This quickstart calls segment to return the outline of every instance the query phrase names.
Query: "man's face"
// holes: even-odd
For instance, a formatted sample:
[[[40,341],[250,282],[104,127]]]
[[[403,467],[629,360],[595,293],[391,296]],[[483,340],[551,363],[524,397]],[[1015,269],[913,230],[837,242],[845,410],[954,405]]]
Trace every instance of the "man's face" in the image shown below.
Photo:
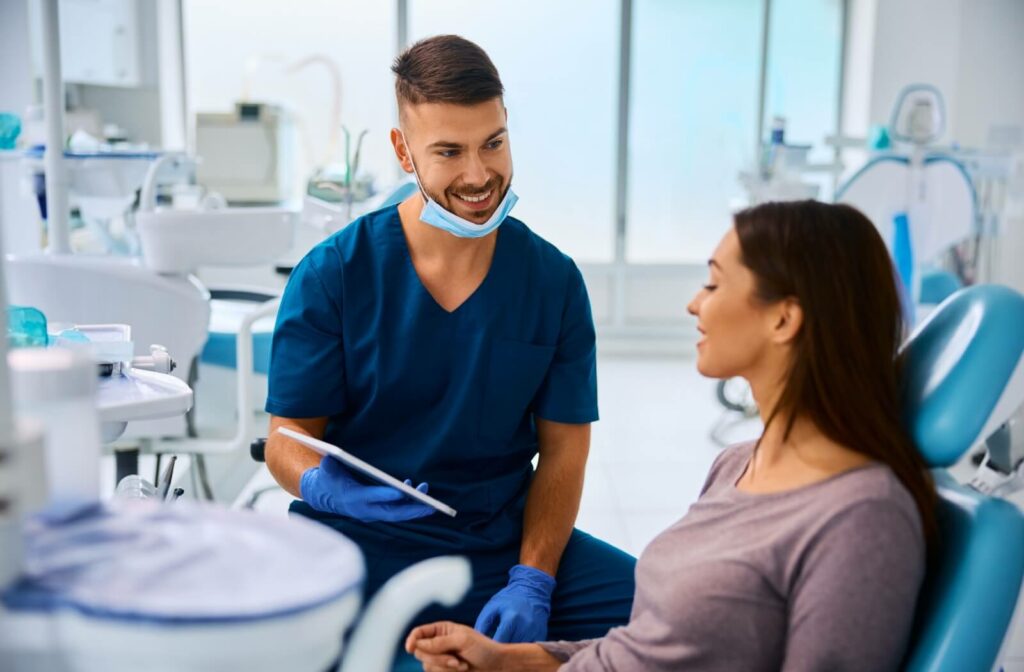
[[[479,104],[468,106],[440,103],[405,104],[401,113],[402,132],[393,129],[391,135],[393,145],[404,170],[410,174],[413,170],[413,161],[424,191],[442,207],[469,221],[483,224],[492,215],[508,190],[512,175],[512,165],[506,125],[507,114],[500,97]]]

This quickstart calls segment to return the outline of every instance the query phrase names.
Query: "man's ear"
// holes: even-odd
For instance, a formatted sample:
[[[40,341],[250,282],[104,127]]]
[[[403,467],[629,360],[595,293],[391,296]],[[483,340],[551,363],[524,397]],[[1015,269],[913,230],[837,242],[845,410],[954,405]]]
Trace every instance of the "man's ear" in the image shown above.
[[[404,135],[400,129],[392,128],[390,132],[390,139],[397,158],[403,170],[407,173],[413,173],[413,166],[409,149],[405,141]]]

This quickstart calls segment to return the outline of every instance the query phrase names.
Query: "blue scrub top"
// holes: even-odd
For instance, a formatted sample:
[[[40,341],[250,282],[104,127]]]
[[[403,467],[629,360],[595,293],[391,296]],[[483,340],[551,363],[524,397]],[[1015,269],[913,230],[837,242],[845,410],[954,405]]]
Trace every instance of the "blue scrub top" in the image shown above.
[[[362,523],[345,517],[313,513],[360,543],[448,551],[483,551],[504,548],[521,541],[523,512],[538,442],[533,416],[564,423],[589,423],[597,420],[595,334],[588,296],[580,272],[571,259],[512,217],[500,227],[491,267],[481,286],[458,309],[448,313],[430,296],[414,269],[397,210],[394,205],[363,216],[314,248],[294,269],[283,296],[272,344],[267,413],[290,418],[329,417],[325,439],[399,478],[429,483],[430,494],[459,510],[455,519],[441,514],[403,523]]]

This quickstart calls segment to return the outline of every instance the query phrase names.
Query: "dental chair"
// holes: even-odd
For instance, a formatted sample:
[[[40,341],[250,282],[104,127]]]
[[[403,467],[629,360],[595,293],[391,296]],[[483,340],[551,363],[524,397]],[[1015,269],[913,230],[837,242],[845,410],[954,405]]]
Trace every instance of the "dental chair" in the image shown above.
[[[915,627],[904,669],[910,672],[982,671],[994,669],[1014,613],[1024,573],[1024,516],[1015,505],[954,481],[947,470],[971,449],[995,434],[1008,431],[1004,426],[1024,402],[1024,296],[1003,286],[978,285],[957,292],[937,308],[904,345],[907,378],[903,402],[906,422],[919,449],[933,469],[938,493],[939,540],[919,600]]]

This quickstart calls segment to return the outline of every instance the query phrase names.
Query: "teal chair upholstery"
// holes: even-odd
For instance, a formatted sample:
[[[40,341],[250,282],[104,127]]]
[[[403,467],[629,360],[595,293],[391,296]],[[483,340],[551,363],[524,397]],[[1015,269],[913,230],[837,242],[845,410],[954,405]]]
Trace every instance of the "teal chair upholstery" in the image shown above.
[[[949,271],[932,269],[923,271],[921,281],[920,304],[939,304],[964,286],[958,277]]]
[[[210,329],[206,343],[200,355],[200,362],[230,369],[237,369],[237,331]],[[257,373],[265,375],[269,372],[272,332],[264,331],[256,331],[252,334],[253,346],[253,370]],[[210,289],[211,299],[217,301],[230,301],[251,303],[254,308],[267,301],[278,298],[273,294],[241,290]]]
[[[917,445],[934,472],[938,494],[939,540],[919,600],[914,632],[904,669],[914,672],[987,671],[994,667],[1015,609],[1024,573],[1024,516],[1016,506],[1004,500],[991,498],[954,480],[945,469],[1001,427],[1024,400],[1024,296],[1003,286],[981,285],[963,289],[945,300],[914,333],[905,346],[907,380],[903,400],[906,422]]]
[[[236,356],[236,348],[237,334],[230,332],[210,332],[208,339],[201,353],[200,361],[207,364],[211,364],[231,369],[235,369],[237,365]],[[269,368],[272,334],[268,332],[258,332],[253,334],[253,365],[254,372],[265,375],[269,374]]]

